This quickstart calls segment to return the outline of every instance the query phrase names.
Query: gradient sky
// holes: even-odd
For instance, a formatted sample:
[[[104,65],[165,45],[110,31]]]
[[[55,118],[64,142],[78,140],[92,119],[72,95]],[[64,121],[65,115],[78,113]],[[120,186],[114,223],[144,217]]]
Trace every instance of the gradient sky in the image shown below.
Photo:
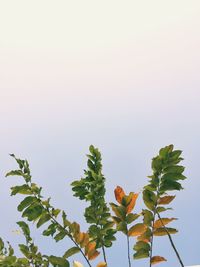
[[[0,236],[10,240],[15,248],[17,243],[23,241],[22,237],[13,233],[17,227],[15,222],[20,220],[20,215],[15,209],[21,198],[17,197],[9,197],[9,187],[19,182],[17,178],[4,179],[5,173],[16,166],[8,154],[13,152],[18,156],[29,160],[35,181],[45,188],[43,193],[46,197],[51,196],[55,206],[66,209],[70,219],[80,221],[86,229],[82,216],[82,209],[86,206],[72,197],[70,183],[75,179],[80,178],[86,165],[86,156],[89,145],[93,144],[101,149],[104,166],[104,173],[107,179],[107,202],[114,201],[113,190],[116,185],[121,185],[127,191],[138,191],[145,185],[147,175],[151,174],[151,159],[158,151],[160,147],[173,143],[177,149],[183,150],[185,161],[187,179],[184,183],[185,190],[177,194],[174,204],[174,211],[169,212],[171,217],[177,216],[179,220],[173,224],[180,230],[174,239],[186,265],[200,264],[199,246],[200,228],[199,190],[200,186],[199,172],[200,130],[200,51],[200,0],[172,0],[164,1],[158,0],[122,1],[102,0],[66,1],[36,0],[0,1],[0,128],[1,132],[0,173],[0,211],[5,215],[1,217]],[[108,252],[111,258],[110,266],[121,267],[126,265],[126,243],[124,237],[119,234],[117,243]],[[37,233],[32,226],[34,238],[45,253],[56,253],[60,255],[71,245],[65,241],[58,244],[40,237],[40,229]],[[164,267],[179,266],[174,254],[165,238],[160,241],[158,237],[155,245],[156,253],[168,257],[168,262],[160,265]],[[134,267],[148,266],[147,261],[134,261]],[[75,257],[84,263],[80,256]]]

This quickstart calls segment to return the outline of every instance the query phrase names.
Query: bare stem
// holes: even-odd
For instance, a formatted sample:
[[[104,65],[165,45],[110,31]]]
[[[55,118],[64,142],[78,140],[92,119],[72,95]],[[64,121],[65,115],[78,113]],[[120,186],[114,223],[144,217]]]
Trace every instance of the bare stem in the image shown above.
[[[105,248],[103,244],[102,246],[102,250],[104,259],[104,261],[106,264],[107,267],[107,261],[105,252]]]
[[[127,245],[128,255],[128,259],[129,267],[131,267],[130,253],[130,246],[129,237],[127,233]]]
[[[175,245],[169,232],[165,226],[159,213],[158,211],[157,213],[158,217],[167,234],[170,241],[171,245],[174,250],[177,257],[181,266],[184,267],[184,265],[178,252]]]
[[[156,206],[153,214],[153,215],[152,230],[151,235],[150,239],[151,237],[150,242],[150,257],[149,266],[151,267],[152,265],[152,261],[151,263],[153,252],[153,241],[154,237],[153,233],[154,229],[154,224],[156,213]]]

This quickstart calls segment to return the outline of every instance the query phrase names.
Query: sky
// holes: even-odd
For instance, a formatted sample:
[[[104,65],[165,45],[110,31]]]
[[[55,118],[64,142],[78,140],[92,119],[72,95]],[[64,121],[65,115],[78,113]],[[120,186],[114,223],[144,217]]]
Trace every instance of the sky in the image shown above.
[[[80,178],[86,165],[86,156],[90,144],[96,145],[102,153],[103,163],[103,172],[106,178],[106,198],[108,203],[114,201],[113,189],[119,184],[127,191],[139,192],[147,181],[147,176],[151,174],[151,160],[158,152],[160,148],[169,144],[174,144],[175,148],[183,150],[185,174],[189,179],[183,183],[185,190],[178,193],[169,216],[180,218],[173,225],[179,229],[179,233],[173,238],[186,266],[200,264],[199,247],[200,221],[199,196],[200,182],[199,178],[200,124],[200,78],[199,74],[200,64],[200,0],[171,0],[167,1],[149,0],[134,1],[90,0],[59,1],[45,0],[9,0],[0,2],[0,147],[0,203],[1,219],[0,236],[12,243],[16,249],[18,242],[23,242],[23,237],[15,234],[14,230],[18,229],[15,222],[20,220],[20,215],[16,209],[21,197],[10,197],[10,187],[20,182],[19,178],[4,179],[5,173],[16,166],[9,154],[14,153],[19,157],[29,159],[34,181],[42,186],[46,197],[51,196],[55,206],[66,210],[70,219],[78,221],[87,229],[86,225],[82,216],[85,205],[72,196],[70,184],[73,180]],[[50,239],[40,237],[41,230],[36,231],[34,225],[31,225],[35,242],[39,244],[42,251],[61,255],[71,244],[68,240],[56,244]],[[107,251],[110,258],[110,266],[120,267],[126,265],[126,242],[124,236],[119,234],[113,248]],[[157,238],[155,244],[155,253],[166,257],[169,261],[159,266],[180,266],[167,240]],[[134,261],[134,267],[149,266],[146,260]],[[139,212],[140,199],[136,208]],[[78,255],[77,260],[84,262]]]

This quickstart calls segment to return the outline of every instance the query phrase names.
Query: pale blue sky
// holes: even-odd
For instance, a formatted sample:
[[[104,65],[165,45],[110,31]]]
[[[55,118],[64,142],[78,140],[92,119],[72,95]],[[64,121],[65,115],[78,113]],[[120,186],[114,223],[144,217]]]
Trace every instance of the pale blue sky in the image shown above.
[[[175,147],[183,151],[188,179],[184,184],[185,190],[177,194],[174,204],[174,211],[170,212],[170,216],[176,216],[180,219],[173,224],[180,230],[174,239],[186,265],[200,264],[199,247],[200,228],[199,193],[200,184],[199,179],[200,93],[200,51],[200,2],[195,0],[147,1],[58,1],[44,0],[36,1],[0,1],[0,127],[1,131],[0,174],[0,209],[4,214],[1,218],[0,236],[10,240],[14,244],[23,241],[21,237],[12,233],[12,229],[17,229],[15,222],[21,218],[15,208],[20,199],[9,196],[9,186],[16,184],[17,179],[3,179],[6,172],[16,166],[8,154],[12,153],[29,159],[35,181],[44,187],[45,196],[52,196],[52,201],[59,207],[66,209],[70,218],[82,222],[82,209],[84,205],[72,197],[70,186],[71,181],[80,177],[86,165],[86,156],[89,145],[93,144],[101,149],[104,166],[104,173],[107,179],[107,202],[114,201],[113,190],[118,183],[128,191],[139,191],[146,182],[146,176],[151,174],[150,166],[152,157],[157,153],[160,147],[173,143]],[[125,239],[120,234],[118,241],[110,251],[110,266],[121,267],[126,265]],[[159,266],[179,266],[174,254],[165,238],[160,242],[158,238],[155,246],[157,253],[167,257],[169,261]],[[65,241],[59,245],[42,238],[34,230],[34,236],[45,252],[57,252],[62,254],[70,244]],[[148,266],[147,261],[134,261],[134,267]]]

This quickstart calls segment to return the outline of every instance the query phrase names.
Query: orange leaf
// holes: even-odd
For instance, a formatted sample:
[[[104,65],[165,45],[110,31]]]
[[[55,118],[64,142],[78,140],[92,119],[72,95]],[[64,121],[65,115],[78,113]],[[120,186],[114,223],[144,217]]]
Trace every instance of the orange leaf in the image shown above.
[[[151,258],[151,261],[152,265],[155,264],[162,262],[167,261],[164,257],[159,256],[155,256]]]
[[[88,255],[88,259],[91,260],[95,259],[95,258],[101,253],[96,250],[93,250],[89,252]]]
[[[155,221],[154,226],[154,228],[159,228],[164,226],[162,225],[166,225],[172,221],[177,220],[177,218],[162,218],[162,220],[159,219]]]
[[[85,247],[89,242],[89,237],[88,233],[81,233],[83,234],[83,238],[80,242],[80,246],[83,247]]]
[[[81,232],[79,233],[75,236],[75,241],[78,243],[80,243],[83,238],[83,234]]]
[[[139,223],[133,226],[129,229],[128,234],[130,236],[138,236],[142,234],[146,231],[147,227],[146,225],[142,223]]]
[[[107,264],[105,262],[102,262],[98,263],[96,267],[107,267]]]
[[[139,194],[137,193],[129,193],[132,194],[131,200],[127,207],[126,208],[126,212],[129,213],[134,209],[136,202],[137,199]]]
[[[176,196],[166,196],[159,198],[158,203],[158,204],[162,204],[165,205],[170,203]]]
[[[123,189],[119,186],[118,185],[114,191],[115,195],[115,197],[119,204],[120,203],[121,205],[122,200],[125,195],[125,193]]]

